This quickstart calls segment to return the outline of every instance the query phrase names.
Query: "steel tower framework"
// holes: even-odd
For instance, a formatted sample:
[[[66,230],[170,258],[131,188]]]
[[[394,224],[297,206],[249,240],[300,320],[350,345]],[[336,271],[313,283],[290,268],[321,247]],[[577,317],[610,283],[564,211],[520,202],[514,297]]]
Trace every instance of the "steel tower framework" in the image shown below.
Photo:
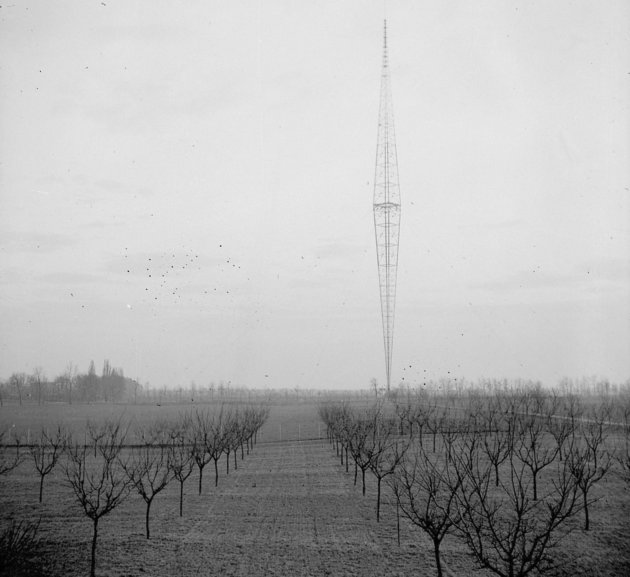
[[[384,344],[387,391],[390,389],[393,345],[394,321],[401,207],[398,173],[397,156],[387,48],[387,22],[384,21],[384,39],[379,112],[373,206],[380,291]]]

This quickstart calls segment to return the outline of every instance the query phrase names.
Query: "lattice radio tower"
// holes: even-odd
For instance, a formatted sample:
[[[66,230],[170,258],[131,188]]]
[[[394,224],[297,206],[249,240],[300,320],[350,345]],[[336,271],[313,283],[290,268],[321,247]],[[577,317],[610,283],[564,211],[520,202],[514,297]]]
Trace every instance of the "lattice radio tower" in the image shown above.
[[[373,206],[380,291],[384,344],[387,390],[390,391],[393,344],[394,320],[401,208],[394,124],[387,51],[387,24],[385,19],[384,26],[384,40],[377,142]]]

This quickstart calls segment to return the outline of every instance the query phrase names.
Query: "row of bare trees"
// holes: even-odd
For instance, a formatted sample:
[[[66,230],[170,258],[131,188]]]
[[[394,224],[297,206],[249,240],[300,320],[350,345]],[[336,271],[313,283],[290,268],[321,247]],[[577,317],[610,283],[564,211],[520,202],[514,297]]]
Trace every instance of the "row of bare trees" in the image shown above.
[[[224,406],[215,410],[207,409],[180,414],[177,419],[170,421],[157,421],[145,426],[130,427],[121,420],[101,423],[88,423],[82,440],[78,440],[61,427],[57,427],[52,434],[43,430],[32,443],[21,443],[18,437],[10,448],[7,443],[0,443],[0,475],[5,475],[27,460],[31,460],[40,477],[39,490],[39,502],[43,500],[44,480],[59,462],[63,471],[65,483],[73,492],[75,500],[83,512],[92,522],[91,575],[95,575],[97,538],[100,520],[116,508],[133,492],[137,493],[145,502],[145,538],[150,539],[150,511],[155,498],[173,481],[179,483],[179,515],[183,516],[184,485],[196,467],[199,472],[198,492],[202,494],[202,475],[204,467],[212,460],[215,465],[215,487],[219,482],[218,460],[225,454],[226,474],[229,474],[231,460],[234,468],[238,467],[238,454],[243,459],[255,445],[258,432],[268,417],[268,408],[252,406],[231,408]],[[0,441],[6,440],[6,431]]]
[[[543,573],[555,565],[553,553],[565,535],[576,527],[575,516],[582,515],[584,531],[590,528],[590,509],[595,501],[593,489],[614,467],[630,483],[630,404],[622,408],[603,403],[585,405],[577,398],[537,393],[514,395],[474,396],[456,399],[418,394],[391,402],[385,400],[368,407],[356,408],[344,403],[324,404],[319,407],[320,417],[326,425],[328,437],[347,472],[354,462],[354,484],[361,470],[363,496],[366,492],[365,472],[371,472],[376,482],[376,520],[380,521],[383,480],[396,506],[398,539],[400,543],[400,515],[424,532],[433,543],[437,575],[444,575],[440,547],[444,537],[450,535],[463,541],[478,565],[500,576],[517,577]]]

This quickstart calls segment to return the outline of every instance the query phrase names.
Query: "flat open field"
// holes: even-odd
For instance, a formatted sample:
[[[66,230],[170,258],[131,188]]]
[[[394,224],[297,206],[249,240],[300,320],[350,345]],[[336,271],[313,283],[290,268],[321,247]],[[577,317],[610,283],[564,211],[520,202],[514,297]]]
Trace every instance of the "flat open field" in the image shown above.
[[[183,518],[178,515],[178,483],[172,483],[155,499],[151,512],[152,539],[144,538],[144,501],[133,492],[125,503],[101,520],[97,556],[97,576],[180,576],[207,575],[245,576],[410,575],[434,575],[432,544],[421,532],[403,521],[401,529],[401,545],[397,545],[395,509],[385,501],[380,524],[375,519],[375,484],[368,473],[368,494],[362,498],[360,486],[354,487],[352,469],[347,474],[327,441],[315,438],[319,430],[315,404],[296,404],[274,407],[253,451],[226,477],[223,457],[219,487],[214,488],[211,463],[204,472],[203,495],[197,495],[197,472],[187,481]],[[38,477],[28,460],[0,481],[0,508],[2,521],[11,517],[41,519],[40,532],[43,550],[51,560],[49,567],[51,575],[85,575],[89,573],[91,525],[77,505],[59,467],[46,479],[43,504],[38,503]],[[592,530],[585,534],[579,528],[580,518],[575,519],[576,529],[564,543],[561,555],[568,575],[630,576],[630,495],[613,472],[595,491],[600,501],[593,506]],[[458,539],[447,536],[442,549],[448,575],[479,575]],[[13,415],[22,424],[20,415]]]

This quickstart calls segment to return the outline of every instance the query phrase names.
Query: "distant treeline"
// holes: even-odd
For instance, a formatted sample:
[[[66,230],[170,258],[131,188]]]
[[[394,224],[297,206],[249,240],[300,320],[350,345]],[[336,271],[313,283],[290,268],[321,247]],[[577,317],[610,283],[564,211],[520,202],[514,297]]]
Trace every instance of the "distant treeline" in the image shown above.
[[[605,396],[630,395],[630,378],[621,383],[594,376],[576,379],[564,378],[553,384],[544,384],[540,381],[523,379],[487,378],[473,380],[452,377],[413,383],[404,380],[388,391],[374,378],[365,387],[345,390],[301,387],[260,389],[236,386],[229,381],[211,382],[207,385],[198,385],[193,381],[187,386],[175,385],[156,387],[125,376],[122,368],[113,368],[109,361],[105,359],[100,376],[96,370],[94,361],[90,362],[87,373],[79,373],[75,365],[69,364],[63,373],[52,379],[48,379],[41,368],[35,368],[32,373],[16,372],[4,380],[0,380],[0,406],[7,401],[34,404],[41,404],[45,402],[82,403],[102,402],[109,403],[175,403],[256,402],[290,403],[297,402],[320,402],[325,399],[362,402],[385,397],[395,400],[420,391],[440,396],[456,397],[477,394],[490,396],[505,393],[516,394],[543,390],[552,391],[561,396]]]
[[[0,404],[8,400],[41,404],[45,402],[110,402],[123,402],[135,398],[141,388],[139,383],[133,379],[125,377],[123,369],[112,367],[109,361],[105,359],[100,377],[96,371],[94,364],[91,360],[87,373],[79,373],[74,366],[68,366],[64,373],[52,379],[47,378],[41,368],[35,368],[31,374],[15,372],[6,381],[0,381]]]

